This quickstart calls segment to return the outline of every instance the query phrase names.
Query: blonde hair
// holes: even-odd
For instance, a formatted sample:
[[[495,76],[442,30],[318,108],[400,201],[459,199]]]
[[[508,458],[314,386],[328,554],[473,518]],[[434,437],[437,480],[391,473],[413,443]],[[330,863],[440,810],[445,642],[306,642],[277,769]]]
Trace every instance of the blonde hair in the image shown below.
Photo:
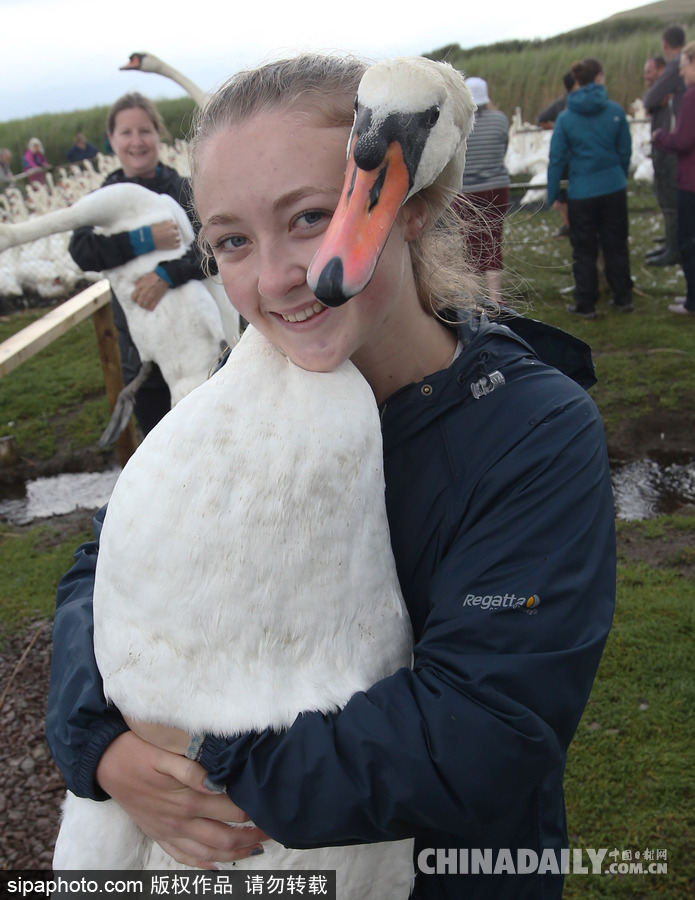
[[[360,81],[367,67],[366,63],[354,57],[342,57],[318,54],[304,54],[237,73],[222,86],[202,109],[198,110],[189,144],[189,152],[194,201],[201,149],[207,141],[222,130],[239,124],[258,114],[281,108],[322,126],[351,128],[354,117],[354,101]],[[411,259],[419,298],[424,309],[434,315],[441,315],[448,309],[475,306],[473,298],[478,292],[478,281],[464,262],[464,245],[461,222],[451,208],[452,193],[434,185],[419,192],[417,196],[426,213],[427,222],[419,237],[410,244]],[[211,252],[201,231],[199,238],[203,251],[210,257]]]
[[[691,62],[695,61],[695,41],[691,41],[682,48],[681,55],[685,55],[688,59]]]

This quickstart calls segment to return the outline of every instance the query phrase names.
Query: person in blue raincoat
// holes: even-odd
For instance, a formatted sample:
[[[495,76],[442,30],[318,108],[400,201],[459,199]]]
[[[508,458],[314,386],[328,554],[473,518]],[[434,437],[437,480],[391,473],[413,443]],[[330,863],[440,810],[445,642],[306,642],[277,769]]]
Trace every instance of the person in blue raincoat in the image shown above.
[[[550,206],[559,209],[559,185],[567,166],[569,182],[567,194],[568,202],[569,236],[573,252],[574,304],[567,305],[567,311],[587,319],[595,319],[599,290],[597,262],[599,246],[603,254],[606,277],[612,292],[611,308],[621,312],[631,312],[633,308],[628,244],[627,175],[631,154],[631,137],[625,113],[619,105],[607,97],[602,64],[594,58],[586,58],[571,67],[576,84],[567,97],[567,107],[557,118],[551,141],[549,157],[547,199]]]
[[[567,847],[562,781],[568,747],[584,709],[611,623],[615,590],[614,514],[608,462],[600,417],[586,390],[596,379],[587,345],[553,327],[476,303],[476,284],[464,270],[433,264],[435,259],[460,260],[457,221],[448,232],[436,199],[425,190],[403,206],[369,286],[341,307],[317,309],[305,275],[339,199],[356,88],[365,67],[359,61],[311,55],[270,64],[235,76],[207,106],[194,143],[193,183],[198,214],[227,290],[242,315],[298,363],[321,371],[350,356],[372,386],[382,419],[387,509],[398,574],[415,633],[414,664],[353,697],[340,713],[301,715],[287,731],[244,734],[231,738],[200,734],[191,760],[189,735],[157,728],[149,741],[130,730],[117,709],[105,703],[91,644],[91,599],[103,511],[95,518],[96,540],[77,549],[74,566],[59,584],[47,726],[51,750],[72,792],[98,800],[111,796],[162,846],[182,863],[204,867],[262,853],[265,835],[299,848],[415,837],[415,898],[560,898],[563,878],[559,868],[496,875],[468,874],[445,862],[472,848],[541,854]],[[236,830],[226,825],[249,818],[256,827]]]

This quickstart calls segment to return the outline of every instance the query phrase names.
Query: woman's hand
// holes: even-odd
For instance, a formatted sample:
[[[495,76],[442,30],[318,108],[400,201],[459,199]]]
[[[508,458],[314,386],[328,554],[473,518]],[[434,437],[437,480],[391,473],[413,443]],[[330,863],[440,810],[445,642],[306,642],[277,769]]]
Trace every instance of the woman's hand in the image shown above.
[[[154,310],[170,286],[155,273],[151,272],[144,275],[137,279],[132,295],[133,302],[145,309],[150,311]]]
[[[175,250],[181,245],[181,239],[178,227],[173,220],[170,220],[154,224],[150,227],[155,249],[160,250]]]
[[[248,816],[225,795],[211,792],[203,784],[207,774],[200,765],[184,757],[156,748],[130,731],[118,737],[106,750],[98,766],[96,776],[99,784],[134,820],[144,832],[180,863],[204,869],[214,868],[215,862],[229,862],[245,858],[262,849],[260,843],[269,837],[253,825],[238,827],[226,823],[249,823]]]

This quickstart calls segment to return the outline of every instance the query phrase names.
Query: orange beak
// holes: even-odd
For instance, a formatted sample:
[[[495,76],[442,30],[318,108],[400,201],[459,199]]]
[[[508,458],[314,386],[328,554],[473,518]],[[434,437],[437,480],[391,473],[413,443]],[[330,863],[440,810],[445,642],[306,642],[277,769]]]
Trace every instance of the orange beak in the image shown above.
[[[130,56],[128,63],[123,66],[119,67],[119,71],[131,70],[135,69],[139,70],[141,65],[141,58],[140,54],[135,53]]]
[[[356,136],[351,145],[345,180],[341,197],[323,241],[308,269],[307,282],[319,301],[325,305],[333,307],[341,305],[364,289],[370,281],[401,206],[412,186],[400,143],[395,141],[389,144],[382,162],[374,169],[367,171],[357,167],[353,154]]]

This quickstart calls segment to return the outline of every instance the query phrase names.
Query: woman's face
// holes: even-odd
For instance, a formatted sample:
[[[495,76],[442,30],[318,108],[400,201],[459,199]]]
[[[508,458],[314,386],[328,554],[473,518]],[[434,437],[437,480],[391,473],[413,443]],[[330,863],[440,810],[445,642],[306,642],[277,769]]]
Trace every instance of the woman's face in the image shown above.
[[[311,371],[330,371],[357,352],[385,352],[394,312],[404,291],[412,293],[412,269],[407,241],[412,238],[408,222],[402,219],[395,224],[369,286],[339,308],[325,308],[317,301],[306,283],[307,268],[318,248],[339,199],[344,175],[349,128],[325,128],[277,110],[258,114],[243,123],[219,132],[201,148],[195,183],[195,201],[204,234],[213,250],[227,294],[237,311],[285,353],[296,364]]]
[[[680,72],[687,87],[695,83],[695,59],[691,61],[686,53],[682,53],[680,60]]]
[[[141,107],[120,110],[115,117],[113,132],[108,135],[109,141],[117,156],[127,178],[142,177],[153,177],[159,160],[160,142],[158,133],[148,114]]]

